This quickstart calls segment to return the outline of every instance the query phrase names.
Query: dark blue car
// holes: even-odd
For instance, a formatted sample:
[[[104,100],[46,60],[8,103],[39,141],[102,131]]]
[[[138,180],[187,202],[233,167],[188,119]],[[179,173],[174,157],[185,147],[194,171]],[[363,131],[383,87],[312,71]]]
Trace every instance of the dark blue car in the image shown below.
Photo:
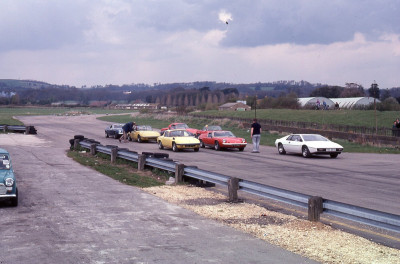
[[[18,206],[18,190],[16,181],[14,173],[11,162],[10,154],[4,149],[0,149],[0,200],[7,200],[11,201],[12,206]]]

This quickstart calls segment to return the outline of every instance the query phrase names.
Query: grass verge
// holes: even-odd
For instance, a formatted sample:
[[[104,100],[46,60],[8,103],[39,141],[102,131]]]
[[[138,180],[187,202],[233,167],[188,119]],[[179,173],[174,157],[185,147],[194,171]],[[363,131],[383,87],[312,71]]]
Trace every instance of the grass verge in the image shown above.
[[[78,151],[68,150],[67,156],[73,159],[77,162],[85,166],[90,167],[97,171],[114,179],[125,184],[138,187],[143,188],[158,186],[164,185],[167,179],[168,173],[155,169],[156,170],[141,172],[137,171],[137,165],[136,163],[117,158],[116,164],[111,164],[110,157],[107,155],[100,153],[94,156],[93,156],[85,151]]]

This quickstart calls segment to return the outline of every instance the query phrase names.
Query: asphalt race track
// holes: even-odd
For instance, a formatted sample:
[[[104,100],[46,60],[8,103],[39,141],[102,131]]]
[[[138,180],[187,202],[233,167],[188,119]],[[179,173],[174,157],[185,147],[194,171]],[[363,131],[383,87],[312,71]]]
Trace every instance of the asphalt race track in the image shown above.
[[[104,129],[110,123],[97,120],[95,116],[68,117],[64,116],[26,116],[18,118],[27,125],[34,125],[39,135],[24,135],[20,134],[0,135],[0,147],[5,148],[11,152],[20,192],[20,205],[16,208],[0,204],[2,227],[0,231],[0,246],[6,254],[0,255],[0,263],[316,263],[209,220],[200,217],[177,206],[171,205],[136,188],[124,185],[85,167],[79,165],[64,155],[69,146],[69,139],[78,134],[98,140],[104,145],[116,145],[140,152],[144,151],[169,153],[171,159],[201,168],[282,188],[400,215],[400,192],[398,167],[400,155],[355,154],[343,153],[336,160],[327,157],[306,159],[293,155],[279,155],[276,149],[271,147],[261,147],[261,153],[253,154],[249,145],[244,152],[202,149],[198,152],[186,151],[176,153],[169,150],[159,150],[155,143],[120,143],[116,140],[104,137]]]
[[[317,263],[305,258],[208,219],[199,216],[192,212],[175,205],[170,204],[137,188],[123,184],[93,170],[80,165],[66,157],[65,153],[69,146],[68,139],[76,133],[86,134],[100,138],[104,123],[88,117],[67,118],[63,117],[30,117],[23,122],[34,123],[39,131],[39,135],[7,134],[0,134],[0,146],[10,151],[19,189],[19,207],[11,207],[5,202],[0,203],[1,226],[0,233],[0,264],[31,263],[186,263]]]
[[[342,153],[335,160],[328,157],[315,157],[308,159],[295,155],[279,155],[277,150],[272,147],[261,147],[261,153],[251,153],[251,143],[247,146],[243,153],[236,150],[226,151],[217,151],[210,149],[201,149],[196,153],[189,150],[176,153],[169,150],[159,150],[155,143],[143,143],[131,142],[123,144],[114,139],[104,137],[104,128],[111,123],[98,120],[93,116],[71,117],[37,117],[20,117],[21,121],[28,125],[34,125],[38,132],[38,137],[47,138],[64,145],[67,149],[69,145],[68,140],[77,134],[100,141],[104,145],[116,145],[140,152],[144,151],[168,153],[172,159],[188,165],[197,166],[202,169],[208,170],[281,188],[336,201],[400,215],[400,155],[380,154],[366,154]]]

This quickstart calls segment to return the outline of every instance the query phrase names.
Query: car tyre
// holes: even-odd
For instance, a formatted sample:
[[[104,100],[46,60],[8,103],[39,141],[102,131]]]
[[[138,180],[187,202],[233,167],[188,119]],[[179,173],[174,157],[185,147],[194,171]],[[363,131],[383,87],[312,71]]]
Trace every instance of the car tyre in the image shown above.
[[[239,151],[244,151],[244,148],[239,148]]]
[[[218,141],[215,141],[215,147],[214,145],[215,150],[219,151],[220,149],[221,151],[221,148]]]
[[[159,149],[162,149],[160,150],[164,149],[163,145],[161,141],[159,141],[158,144]]]
[[[13,207],[17,207],[18,205],[18,189],[16,189],[16,197],[15,198],[11,198],[11,204]]]
[[[303,146],[302,149],[302,155],[304,158],[308,158],[311,157],[311,154],[307,146]]]
[[[203,141],[201,139],[200,142],[200,146],[201,148],[205,148],[205,145]]]
[[[130,134],[127,135],[128,141],[132,141],[132,139],[130,135]]]
[[[176,145],[175,142],[172,144],[172,149],[175,153],[176,152],[179,150]]]
[[[333,158],[337,158],[338,154],[339,153],[333,153],[329,155],[331,156],[329,157]]]
[[[143,142],[140,135],[138,135],[137,140],[138,143],[142,143]]]
[[[278,150],[279,154],[283,155],[287,153],[286,152],[281,142],[280,144],[279,142],[278,146]]]
[[[105,133],[105,137],[108,138],[109,138],[109,137],[108,133]]]
[[[199,148],[194,148],[194,152],[198,152],[199,150]]]

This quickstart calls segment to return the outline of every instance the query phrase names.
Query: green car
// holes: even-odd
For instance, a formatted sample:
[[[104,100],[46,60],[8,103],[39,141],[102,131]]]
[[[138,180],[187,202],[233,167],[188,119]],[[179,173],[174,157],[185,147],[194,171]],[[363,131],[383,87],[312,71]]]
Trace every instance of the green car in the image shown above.
[[[0,149],[0,200],[10,200],[13,207],[14,206],[18,206],[18,191],[15,177],[11,162],[10,155],[5,149]]]

